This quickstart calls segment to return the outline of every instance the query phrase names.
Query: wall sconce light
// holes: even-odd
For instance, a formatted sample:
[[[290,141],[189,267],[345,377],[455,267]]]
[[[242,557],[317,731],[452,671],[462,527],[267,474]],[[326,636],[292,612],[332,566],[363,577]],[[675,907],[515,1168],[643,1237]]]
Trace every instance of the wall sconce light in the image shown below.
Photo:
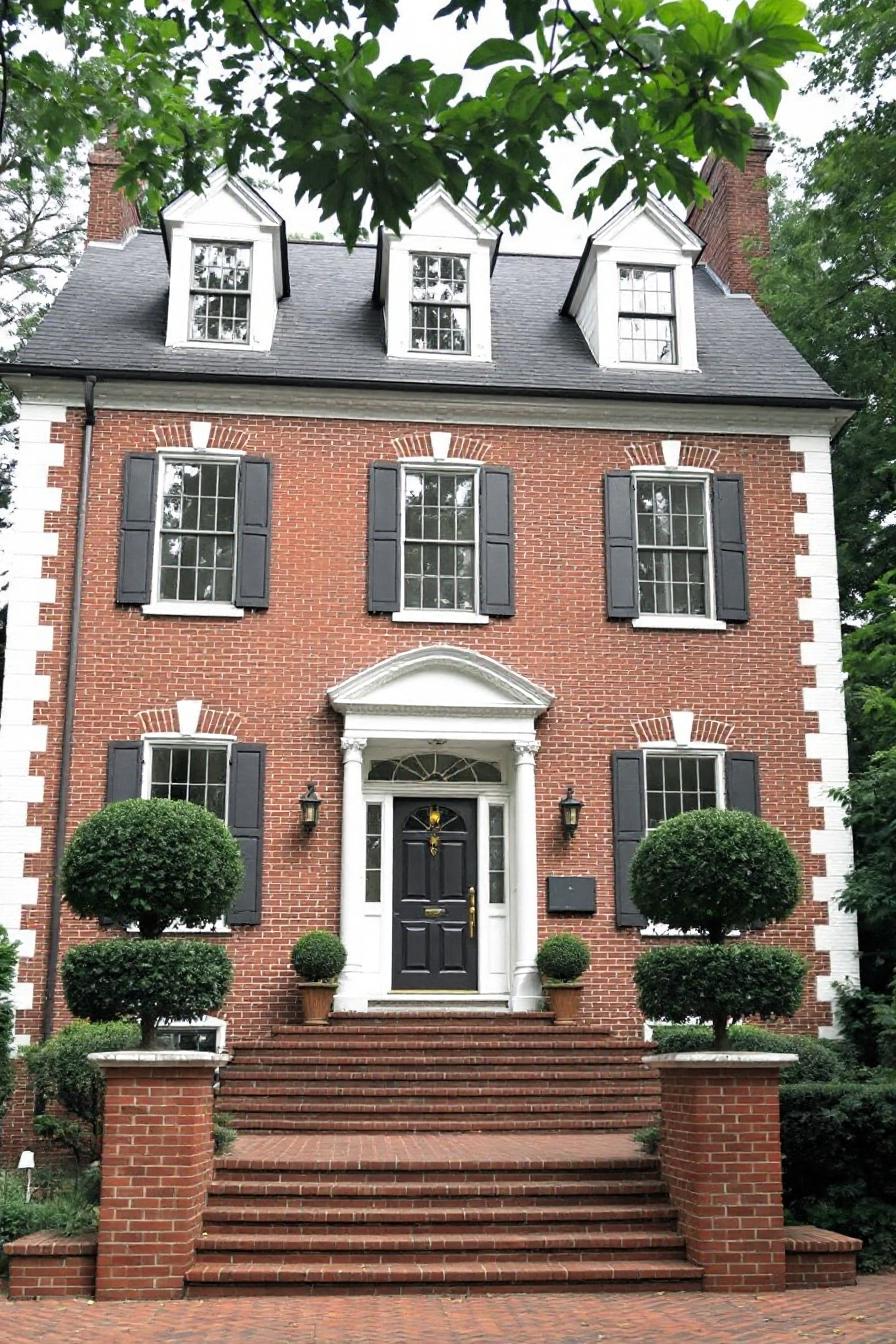
[[[575,797],[573,785],[568,785],[565,797],[560,800],[559,805],[564,832],[567,839],[573,838],[577,830],[579,822],[579,816],[583,806],[583,802]]]
[[[307,792],[300,797],[301,819],[305,833],[311,833],[317,825],[322,801],[316,791],[316,781],[308,781]]]

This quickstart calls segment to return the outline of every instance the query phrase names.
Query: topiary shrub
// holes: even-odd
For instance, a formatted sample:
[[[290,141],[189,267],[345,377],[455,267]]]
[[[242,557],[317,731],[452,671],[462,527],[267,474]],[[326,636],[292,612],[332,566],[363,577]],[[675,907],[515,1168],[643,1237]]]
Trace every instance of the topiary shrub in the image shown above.
[[[707,809],[680,814],[657,827],[639,845],[631,865],[631,891],[634,902],[649,920],[698,935],[703,943],[654,949],[641,955],[634,966],[640,1007],[647,1016],[671,1019],[692,1018],[712,1023],[714,1048],[725,1048],[729,1022],[749,1015],[766,1019],[793,1014],[799,1006],[807,969],[806,961],[790,950],[724,941],[733,932],[784,919],[796,907],[801,891],[800,865],[781,833],[759,818],[744,812]]]
[[[62,884],[66,899],[76,915],[110,920],[124,927],[136,926],[142,937],[156,937],[177,920],[192,928],[213,923],[224,915],[240,890],[243,878],[243,865],[238,845],[224,824],[210,812],[192,803],[163,799],[135,799],[109,804],[86,819],[76,829],[67,845],[62,866]]]
[[[782,1083],[825,1082],[849,1079],[850,1073],[849,1065],[840,1052],[827,1042],[808,1035],[786,1035],[758,1027],[748,1026],[732,1026],[728,1033],[730,1048],[741,1051],[796,1053],[798,1061],[782,1070]],[[713,1049],[713,1037],[711,1027],[680,1025],[654,1027],[653,1040],[659,1053],[675,1053]]]
[[[293,967],[300,979],[315,983],[331,983],[337,980],[346,963],[347,955],[346,950],[340,939],[333,933],[322,930],[313,930],[299,938],[292,950],[291,958]]]
[[[134,1017],[140,1022],[142,1047],[152,1046],[156,1027],[162,1019],[192,1021],[219,1008],[232,983],[232,966],[224,949],[217,944],[179,938],[166,940],[148,939],[113,939],[71,948],[62,962],[62,981],[68,1007],[75,1015],[96,1022],[112,1022],[124,1017]]]
[[[76,1021],[63,1028],[45,1042],[25,1047],[22,1054],[34,1087],[39,1112],[34,1125],[36,1134],[69,1149],[79,1161],[92,1161],[100,1157],[105,1083],[102,1072],[89,1062],[90,1053],[134,1049],[139,1042],[140,1031],[134,1022],[97,1023]]]
[[[537,952],[536,965],[543,980],[568,983],[578,980],[590,964],[590,952],[583,939],[573,934],[557,934],[546,939]]]
[[[5,929],[0,925],[0,1122],[5,1115],[14,1086],[12,1055],[14,1024],[14,1011],[10,997],[15,977],[18,944],[9,940]]]

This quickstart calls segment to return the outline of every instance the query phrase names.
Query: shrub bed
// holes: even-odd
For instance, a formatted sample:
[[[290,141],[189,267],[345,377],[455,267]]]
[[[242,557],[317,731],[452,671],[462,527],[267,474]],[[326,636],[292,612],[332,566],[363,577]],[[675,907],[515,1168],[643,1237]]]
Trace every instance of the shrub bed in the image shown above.
[[[54,1171],[36,1172],[33,1180],[31,1201],[26,1201],[26,1181],[19,1172],[0,1172],[0,1271],[5,1270],[6,1259],[1,1251],[4,1244],[32,1232],[50,1230],[66,1235],[95,1232],[98,1224],[99,1175],[96,1168],[75,1175]]]

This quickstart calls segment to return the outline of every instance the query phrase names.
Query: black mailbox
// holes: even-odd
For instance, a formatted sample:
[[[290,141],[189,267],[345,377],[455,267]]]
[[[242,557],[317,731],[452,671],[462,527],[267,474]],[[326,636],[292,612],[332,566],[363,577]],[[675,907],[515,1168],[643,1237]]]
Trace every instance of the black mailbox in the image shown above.
[[[575,913],[580,914],[594,914],[596,907],[596,883],[593,877],[558,877],[548,876],[547,881],[547,909],[549,914]]]

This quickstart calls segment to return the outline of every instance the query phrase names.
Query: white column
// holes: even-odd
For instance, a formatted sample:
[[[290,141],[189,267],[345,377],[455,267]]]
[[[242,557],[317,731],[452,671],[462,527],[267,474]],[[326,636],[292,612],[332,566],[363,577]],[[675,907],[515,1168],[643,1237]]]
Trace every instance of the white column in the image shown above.
[[[514,742],[515,771],[514,782],[514,876],[512,918],[514,963],[510,1006],[513,1011],[531,1011],[540,1007],[542,996],[540,982],[535,964],[538,940],[538,892],[535,777],[535,759],[540,745],[535,739]]]
[[[366,838],[366,823],[363,793],[363,752],[366,745],[366,737],[346,736],[341,739],[343,762],[342,827],[340,899],[340,935],[347,951],[347,961],[339,982],[334,1005],[336,1011],[366,1011],[368,1004],[362,969],[362,958],[364,934],[364,861]]]

